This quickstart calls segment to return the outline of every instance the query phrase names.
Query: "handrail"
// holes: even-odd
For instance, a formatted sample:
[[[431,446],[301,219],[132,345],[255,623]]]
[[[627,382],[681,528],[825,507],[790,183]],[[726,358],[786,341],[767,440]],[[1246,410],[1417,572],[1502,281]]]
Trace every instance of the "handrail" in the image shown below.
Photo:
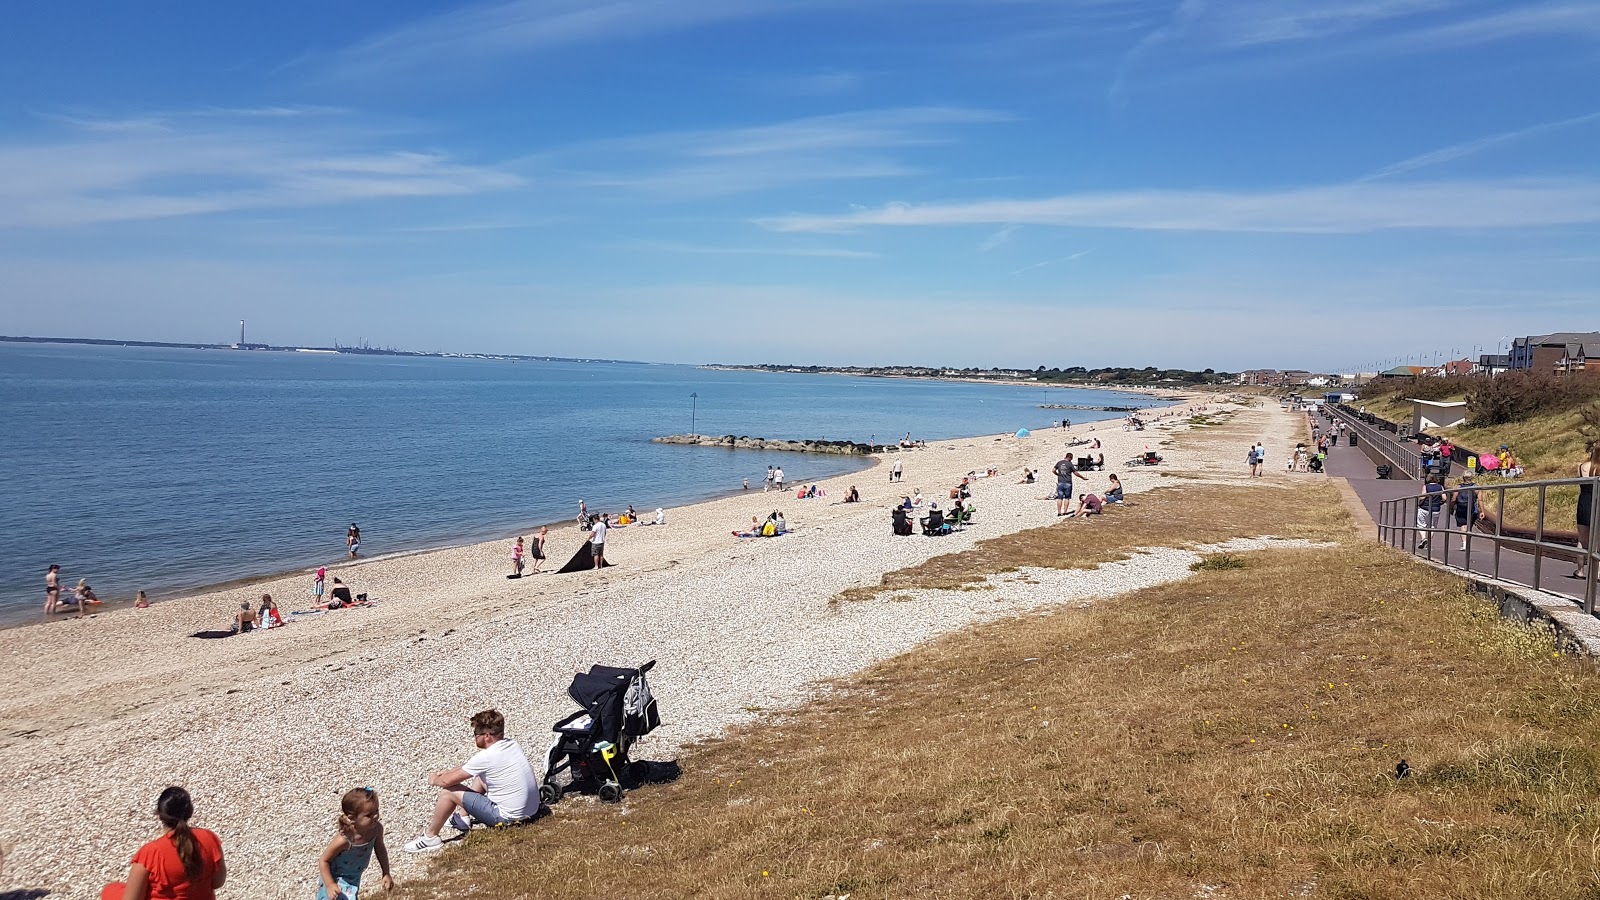
[[[1362,440],[1366,442],[1395,467],[1395,471],[1404,477],[1415,478],[1420,477],[1420,459],[1417,454],[1407,453],[1398,446],[1398,441],[1374,428],[1346,409],[1335,406],[1328,410],[1330,420],[1336,415],[1359,433]]]
[[[1590,485],[1589,522],[1600,522],[1600,477],[1574,477],[1515,483],[1475,484],[1469,487],[1481,498],[1483,493],[1494,492],[1497,506],[1493,535],[1479,536],[1475,529],[1476,521],[1470,522],[1461,536],[1468,549],[1461,553],[1460,564],[1451,562],[1451,538],[1458,533],[1452,527],[1456,495],[1463,489],[1459,486],[1430,494],[1426,492],[1380,502],[1378,522],[1379,541],[1416,555],[1436,536],[1443,536],[1441,563],[1448,567],[1470,571],[1472,541],[1490,540],[1493,550],[1491,578],[1523,583],[1502,573],[1502,549],[1532,555],[1533,569],[1530,587],[1541,590],[1544,558],[1576,559],[1585,571],[1581,601],[1586,614],[1594,615],[1600,569],[1600,529],[1590,528],[1587,546],[1578,546],[1578,542],[1551,538],[1544,528],[1549,488]],[[1531,489],[1537,493],[1537,515],[1531,539],[1505,533],[1506,492]],[[1419,500],[1437,498],[1441,505],[1437,513],[1424,513]],[[1445,517],[1444,528],[1437,520]]]

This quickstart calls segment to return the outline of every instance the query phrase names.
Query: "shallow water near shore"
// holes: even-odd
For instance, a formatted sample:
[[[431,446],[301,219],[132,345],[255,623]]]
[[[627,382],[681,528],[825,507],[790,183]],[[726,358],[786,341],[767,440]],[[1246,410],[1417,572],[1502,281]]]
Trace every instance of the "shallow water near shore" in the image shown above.
[[[7,423],[0,468],[0,626],[39,620],[46,565],[61,563],[65,590],[84,577],[103,599],[126,599],[142,588],[154,597],[341,560],[346,526],[360,523],[364,557],[494,538],[542,522],[571,520],[582,498],[593,511],[652,510],[739,491],[745,477],[758,492],[767,465],[782,465],[790,485],[863,469],[872,463],[861,458],[652,444],[650,437],[689,431],[782,438],[892,442],[907,434],[931,440],[1106,418],[1121,414],[1040,409],[1038,404],[1145,405],[1156,401],[1114,392],[950,382],[706,370],[685,366],[584,362],[538,362],[0,343],[0,420]]]

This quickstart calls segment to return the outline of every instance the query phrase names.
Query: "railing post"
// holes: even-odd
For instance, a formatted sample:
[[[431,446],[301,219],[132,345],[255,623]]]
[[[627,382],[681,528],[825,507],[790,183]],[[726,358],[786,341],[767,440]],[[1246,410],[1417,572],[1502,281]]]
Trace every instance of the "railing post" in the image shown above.
[[[1535,531],[1533,582],[1532,587],[1536,590],[1540,590],[1544,532],[1544,522],[1546,503],[1546,484],[1540,483],[1537,489],[1538,494],[1537,517]]]

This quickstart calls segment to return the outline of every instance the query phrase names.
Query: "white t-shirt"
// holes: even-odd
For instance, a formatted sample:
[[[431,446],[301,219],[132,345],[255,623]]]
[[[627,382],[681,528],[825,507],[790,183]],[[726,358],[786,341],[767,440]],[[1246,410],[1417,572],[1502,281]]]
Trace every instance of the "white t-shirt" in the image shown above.
[[[606,541],[607,524],[602,520],[595,522],[592,528],[591,544],[602,544]]]
[[[781,484],[784,479],[784,474],[782,468],[775,469],[775,481]]]
[[[523,818],[537,811],[539,803],[539,784],[526,756],[515,740],[502,739],[473,755],[462,767],[467,773],[483,780],[486,789],[485,794],[495,805],[503,816],[513,819]]]

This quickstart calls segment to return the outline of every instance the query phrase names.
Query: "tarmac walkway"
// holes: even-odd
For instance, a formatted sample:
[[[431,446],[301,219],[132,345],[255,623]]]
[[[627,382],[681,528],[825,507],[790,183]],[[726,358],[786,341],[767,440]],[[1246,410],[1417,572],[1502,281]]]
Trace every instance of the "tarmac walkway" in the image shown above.
[[[1430,561],[1487,578],[1523,585],[1568,598],[1581,606],[1586,584],[1585,580],[1566,577],[1574,569],[1574,561],[1544,555],[1541,559],[1508,545],[1499,545],[1492,534],[1473,532],[1467,539],[1467,551],[1460,550],[1463,536],[1459,531],[1448,534],[1440,532],[1422,549],[1412,547],[1421,535],[1404,534],[1396,542],[1400,548]],[[1424,491],[1421,480],[1377,478],[1377,459],[1387,463],[1399,473],[1395,458],[1416,458],[1416,454],[1384,433],[1348,419],[1354,427],[1362,428],[1356,448],[1343,441],[1329,449],[1326,470],[1330,477],[1343,479],[1368,513],[1373,524],[1371,534],[1376,540],[1382,502],[1416,496]],[[1451,527],[1454,521],[1448,510],[1440,513],[1439,528]],[[1415,506],[1407,505],[1408,521],[1403,524],[1415,525]]]

